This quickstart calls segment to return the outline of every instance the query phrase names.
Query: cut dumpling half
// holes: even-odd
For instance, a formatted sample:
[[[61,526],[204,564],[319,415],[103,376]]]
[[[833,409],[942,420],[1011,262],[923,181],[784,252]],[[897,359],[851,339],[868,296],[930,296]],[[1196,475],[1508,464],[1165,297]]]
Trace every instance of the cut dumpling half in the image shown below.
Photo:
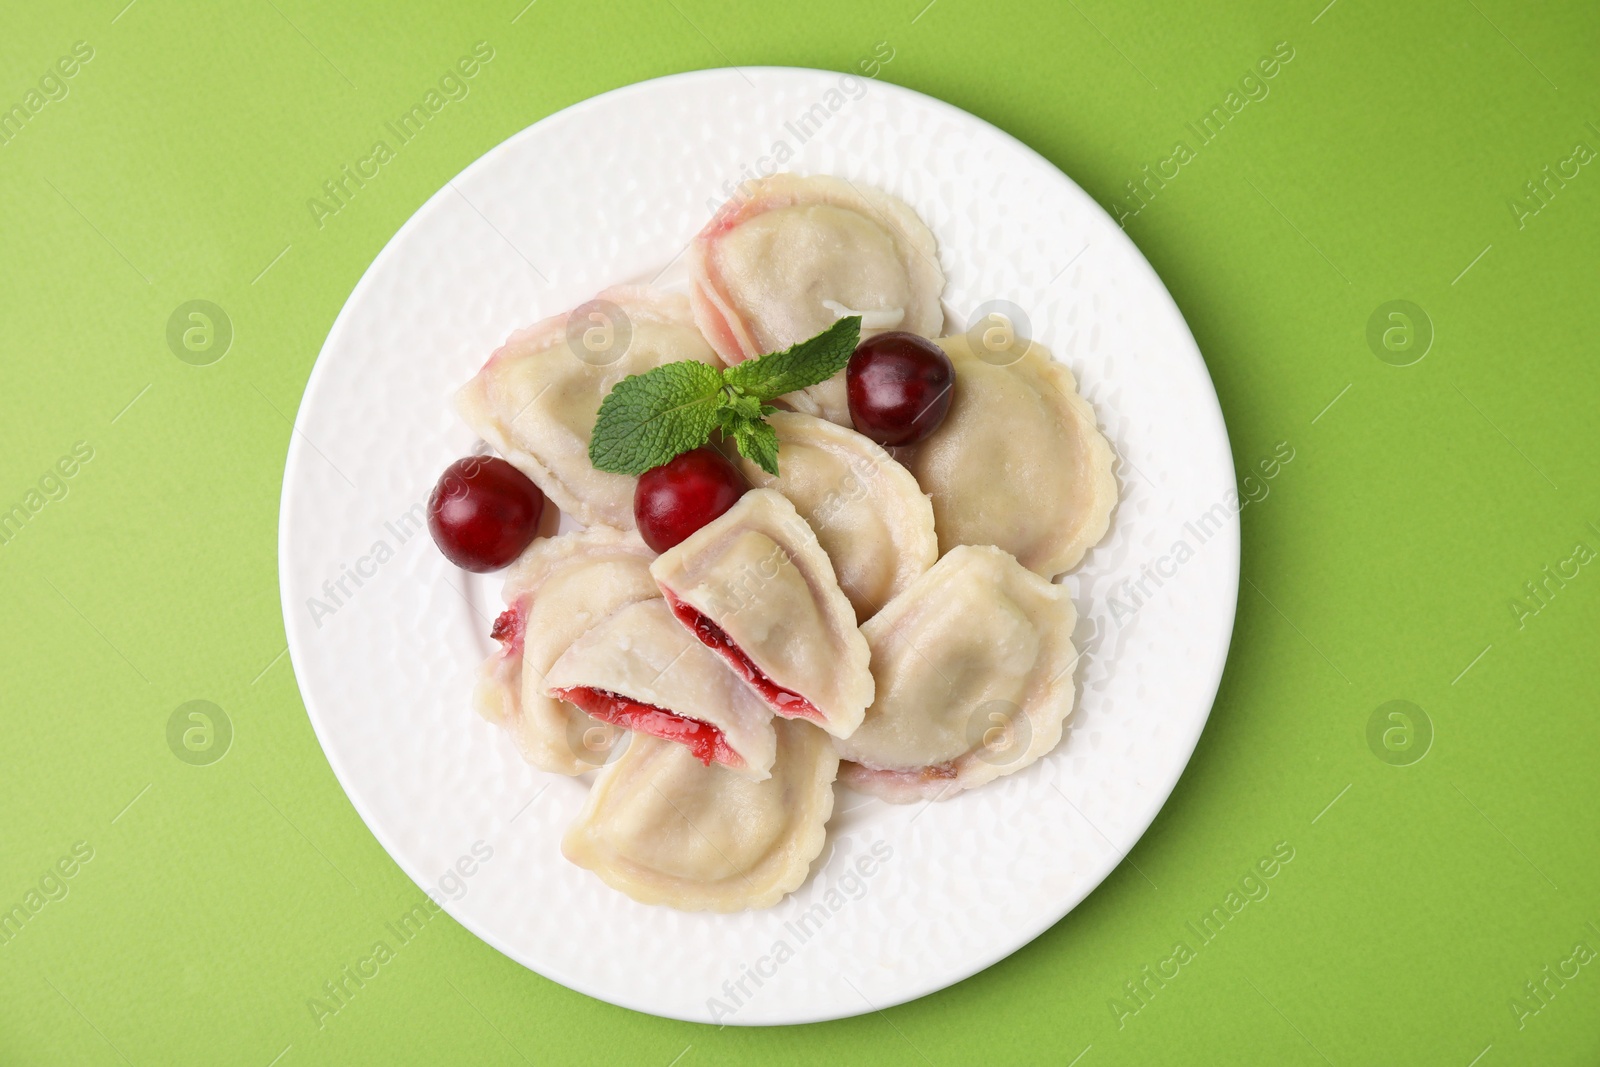
[[[770,489],[751,489],[732,508],[659,557],[650,567],[673,613],[693,635],[723,658],[779,716],[808,719],[836,736],[846,737],[858,726],[874,692],[866,642],[856,624],[854,609],[840,588],[833,567],[814,534],[786,497]]]
[[[474,701],[483,717],[507,729],[527,763],[550,772],[574,776],[602,766],[618,734],[617,729],[592,719],[575,705],[547,695],[545,674],[574,641],[617,608],[640,600],[659,599],[660,593],[648,569],[654,555],[635,533],[593,526],[587,530],[536,541],[508,570],[503,595],[507,608],[496,621],[492,635],[502,644],[481,666]]]
[[[940,332],[943,319],[940,298],[945,282],[933,236],[915,212],[900,199],[876,189],[835,177],[780,174],[748,184],[704,228],[692,244],[689,261],[694,312],[703,333],[729,365],[812,338],[845,315],[861,314],[863,335],[889,330],[904,330],[931,337]],[[797,409],[848,426],[850,422],[842,372],[833,379],[783,398]]]
[[[838,758],[825,734],[805,723],[777,721],[777,753],[770,777],[757,783],[717,766],[702,766],[684,747],[636,734],[625,752],[600,775],[578,818],[565,836],[561,850],[570,861],[596,873],[605,883],[640,902],[686,910],[727,912],[770,907],[803,884],[825,841],[825,826],[832,812]]]
[[[574,704],[595,719],[680,745],[704,765],[715,763],[756,781],[767,778],[773,763],[776,742],[770,709],[717,657],[684,631],[660,597],[630,604],[610,614],[573,643],[553,664],[546,677],[548,695]]]
[[[951,551],[862,628],[870,647],[878,695],[860,728],[849,738],[835,743],[846,763],[840,773],[847,785],[897,803],[945,798],[1024,768],[1055,747],[1074,700],[1073,668],[1078,658],[1070,637],[1077,615],[1066,589],[1045,581],[997,548],[961,546]]]
[[[458,393],[455,402],[462,417],[479,435],[528,476],[564,512],[586,526],[600,524],[628,530],[636,527],[632,506],[636,478],[595,470],[587,454],[600,403],[620,380],[670,362],[689,360],[716,365],[717,357],[697,329],[686,297],[636,287],[609,288],[581,307],[515,332]]]
[[[769,476],[755,461],[735,457],[750,484],[780,491],[808,523],[833,565],[839,585],[854,607],[858,621],[866,620],[934,563],[939,551],[930,501],[907,470],[874,442],[851,429],[803,414],[780,411],[767,417],[779,440],[778,477]]]
[[[1033,341],[1005,353],[1003,364],[979,357],[966,334],[938,339],[955,368],[955,383],[948,415],[927,439],[896,453],[932,499],[940,550],[948,553],[955,545],[995,545],[1011,553],[1025,566],[1048,579],[1069,570],[1105,535],[1117,496],[1112,450],[1098,429],[1093,408],[1077,392],[1072,372]]]

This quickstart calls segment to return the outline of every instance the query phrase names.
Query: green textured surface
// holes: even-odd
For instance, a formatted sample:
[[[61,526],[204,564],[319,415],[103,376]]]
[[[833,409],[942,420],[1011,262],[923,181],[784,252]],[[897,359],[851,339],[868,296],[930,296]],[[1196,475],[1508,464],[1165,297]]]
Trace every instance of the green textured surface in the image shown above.
[[[705,1063],[1269,1063],[1590,1064],[1600,1061],[1600,965],[1562,962],[1599,947],[1595,668],[1600,578],[1589,564],[1559,585],[1540,572],[1600,543],[1596,360],[1600,172],[1586,164],[1521,221],[1509,204],[1543,168],[1600,146],[1599,8],[1511,0],[1227,2],[1202,15],[1157,2],[737,5],[727,0],[438,4],[433,12],[288,0],[7,4],[0,36],[0,107],[19,102],[78,40],[94,54],[0,151],[0,510],[21,503],[77,441],[94,453],[1,548],[0,906],[25,905],[42,878],[56,895],[0,943],[0,1063],[9,1064]],[[1187,315],[1217,384],[1241,473],[1286,441],[1295,455],[1243,516],[1243,584],[1232,654],[1212,719],[1171,801],[1131,857],[1083,905],[1026,949],[960,986],[881,1014],[797,1029],[718,1029],[650,1018],[593,1001],[524,971],[441,916],[322,1026],[305,1004],[419,894],[363,827],[318,750],[288,664],[275,580],[276,515],[291,417],[332,318],[382,244],[436,188],[497,142],[556,109],[641,78],[733,62],[852,69],[885,41],[894,56],[880,76],[965,107],[1041,150],[1109,208],[1182,138],[1196,153],[1127,225]],[[305,201],[478,40],[496,49],[471,89],[320,230]],[[1295,858],[1142,1006],[1123,992],[1281,841]],[[193,298],[225,307],[236,334],[224,360],[201,368],[175,359],[164,338],[169,314]],[[222,706],[236,731],[227,757],[207,767],[180,763],[165,739],[173,709],[196,698]],[[1395,298],[1421,305],[1438,334],[1425,360],[1395,368],[1368,350],[1367,318]],[[1436,735],[1422,761],[1394,767],[1368,749],[1368,717],[1392,698],[1424,708]],[[1203,148],[1188,128],[1281,41],[1294,58]],[[80,841],[94,857],[60,885],[44,877]],[[1551,590],[1519,616],[1512,603],[1539,579]]]

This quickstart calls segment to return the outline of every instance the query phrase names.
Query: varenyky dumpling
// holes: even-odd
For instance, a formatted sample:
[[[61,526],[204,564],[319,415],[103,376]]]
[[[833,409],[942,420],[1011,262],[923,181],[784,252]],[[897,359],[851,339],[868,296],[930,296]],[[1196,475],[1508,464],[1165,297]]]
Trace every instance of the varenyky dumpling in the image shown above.
[[[810,339],[847,314],[861,314],[863,336],[894,328],[933,337],[942,330],[940,298],[945,282],[932,232],[906,203],[884,192],[835,177],[779,174],[742,186],[742,194],[724,206],[695,239],[689,256],[694,314],[707,340],[728,365]],[[782,398],[798,410],[849,426],[850,421],[842,371],[836,378]]]
[[[933,564],[939,554],[931,502],[905,468],[874,442],[851,429],[807,415],[780,411],[767,417],[779,440],[778,477],[769,475],[750,459],[736,458],[749,483],[781,492],[808,523],[833,565],[839,585],[855,609],[858,622],[867,619]]]
[[[810,720],[836,736],[847,737],[859,723],[874,693],[867,644],[856,624],[855,611],[840,588],[832,564],[810,528],[787,499],[771,489],[751,489],[726,512],[657,558],[650,568],[672,611],[687,630],[725,659],[778,716]]]
[[[595,719],[681,745],[703,764],[715,763],[756,781],[769,776],[776,747],[771,711],[719,658],[698,642],[675,621],[664,600],[658,597],[627,605],[605,617],[570,645],[546,673],[547,693],[578,706]]]
[[[464,420],[505,458],[525,473],[559,508],[585,526],[599,524],[627,530],[636,527],[632,506],[637,478],[595,470],[587,454],[600,403],[620,380],[673,361],[690,360],[717,365],[717,357],[697,329],[686,297],[635,287],[607,289],[586,305],[515,332],[457,394],[456,405]]]
[[[777,752],[770,777],[757,783],[717,765],[703,766],[683,747],[635,733],[625,753],[600,774],[578,818],[564,838],[561,850],[570,861],[596,873],[605,883],[642,903],[721,912],[770,907],[802,884],[825,842],[825,825],[831,815],[838,758],[825,734],[806,723],[776,720]]]
[[[648,569],[654,554],[635,533],[593,526],[587,530],[536,541],[508,570],[503,594],[507,609],[495,623],[493,634],[503,646],[481,666],[474,700],[481,715],[509,731],[524,758],[539,769],[574,776],[602,765],[619,731],[591,718],[574,705],[547,695],[544,675],[572,642],[617,608],[640,600],[659,599],[660,593]]]
[[[946,798],[1026,767],[1056,746],[1074,700],[1073,668],[1078,658],[1070,637],[1077,616],[1067,590],[1042,579],[997,548],[962,546],[952,550],[862,627],[871,649],[877,696],[858,731],[835,744],[844,760],[840,779],[853,787],[893,802]]]
[[[1112,450],[1097,428],[1094,410],[1077,392],[1073,374],[1038,344],[1024,341],[992,362],[979,357],[966,334],[937,340],[954,365],[955,381],[949,413],[928,439],[895,452],[932,499],[940,550],[948,553],[955,545],[996,545],[1047,579],[1071,569],[1105,534],[1117,496]]]

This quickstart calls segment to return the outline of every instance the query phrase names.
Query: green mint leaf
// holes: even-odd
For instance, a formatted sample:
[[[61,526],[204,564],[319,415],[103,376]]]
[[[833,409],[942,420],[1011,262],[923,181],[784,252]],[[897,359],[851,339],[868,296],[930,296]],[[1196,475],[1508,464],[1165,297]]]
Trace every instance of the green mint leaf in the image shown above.
[[[827,380],[845,367],[860,341],[861,316],[846,316],[818,335],[780,352],[770,353],[738,364],[724,372],[724,380],[741,391],[765,401]]]
[[[735,433],[735,441],[739,451],[743,456],[755,462],[765,471],[774,477],[778,476],[778,441],[774,430],[767,422],[757,421],[748,424]]]
[[[680,361],[656,367],[642,375],[631,376],[618,383],[601,403],[589,446],[590,461],[597,470],[636,476],[706,442],[718,422],[719,403],[724,395],[719,369],[697,361]]]

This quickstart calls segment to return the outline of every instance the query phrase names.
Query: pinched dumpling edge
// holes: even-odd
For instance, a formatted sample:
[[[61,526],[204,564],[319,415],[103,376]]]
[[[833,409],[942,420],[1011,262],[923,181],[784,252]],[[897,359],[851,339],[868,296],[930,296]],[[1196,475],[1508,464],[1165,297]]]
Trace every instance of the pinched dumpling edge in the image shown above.
[[[1089,479],[1089,503],[1077,513],[1083,517],[1069,536],[1062,538],[1042,559],[1018,561],[1047,580],[1068,572],[1080,564],[1087,552],[1105,537],[1120,495],[1114,469],[1116,455],[1104,433],[1100,429],[1092,404],[1078,392],[1076,379],[1069,367],[1057,360],[1043,344],[1026,339],[1023,355],[1005,369],[1024,368],[1041,379],[1039,395],[1053,397],[1062,416],[1062,425],[1082,450]],[[982,361],[972,349],[971,340],[965,333],[935,339],[947,353]],[[915,477],[917,450],[927,444],[926,440],[899,451],[902,461]],[[938,495],[929,489],[935,507],[936,526],[939,508]],[[955,388],[960,391],[962,384],[958,367]]]
[[[750,460],[738,455],[734,458],[752,484],[788,495],[783,486],[782,446],[790,441],[815,447],[842,458],[850,474],[878,499],[893,543],[885,549],[895,557],[895,570],[887,595],[878,602],[867,601],[863,593],[859,597],[871,607],[864,612],[855,595],[840,581],[841,589],[856,609],[858,622],[873,615],[934,564],[939,554],[932,502],[908,470],[878,444],[849,427],[803,413],[778,411],[767,417],[779,440],[779,477],[775,479]],[[801,514],[816,532],[814,514]],[[829,553],[837,578],[840,568],[834,553]],[[842,485],[835,492],[844,493],[847,488]]]
[[[1048,579],[1067,572],[1079,564],[1086,553],[1104,538],[1110,526],[1111,517],[1120,497],[1114,470],[1116,456],[1109,441],[1101,430],[1093,406],[1078,390],[1076,378],[1069,367],[1059,361],[1043,346],[1030,341],[1030,348],[1040,354],[1040,375],[1051,382],[1070,410],[1077,440],[1085,450],[1085,463],[1088,468],[1092,486],[1091,503],[1084,509],[1085,519],[1074,537],[1062,543],[1048,563],[1041,563],[1036,571]]]
[[[611,794],[635,764],[652,756],[694,760],[681,746],[646,735],[631,735],[628,749],[599,774],[580,812],[563,837],[560,851],[569,861],[594,873],[607,885],[642,904],[665,906],[684,911],[731,912],[770,908],[803,885],[826,842],[826,826],[833,813],[839,758],[825,733],[806,722],[773,719],[779,738],[773,776],[755,785],[759,788],[787,788],[791,780],[785,762],[810,757],[815,765],[797,781],[806,794],[800,809],[784,808],[793,829],[755,871],[738,872],[715,883],[675,877],[643,869],[602,848],[590,832]],[[711,775],[736,773],[719,765],[700,769]],[[665,752],[669,748],[681,749],[679,753]]]
[[[524,660],[526,632],[515,643],[497,648],[479,665],[472,700],[475,709],[483,719],[502,728],[511,738],[522,758],[531,765],[552,773],[574,776],[594,770],[601,764],[582,761],[572,754],[565,729],[554,740],[548,734],[552,723],[528,717],[533,711],[522,707]],[[595,526],[553,537],[537,539],[507,571],[501,597],[508,608],[520,608],[519,603],[531,596],[557,571],[586,557],[617,554],[637,555],[644,573],[655,556],[635,532]],[[544,696],[570,722],[601,724],[570,703]],[[517,625],[526,626],[526,613],[522,614]],[[568,750],[564,756],[556,743]]]
[[[458,414],[469,427],[532,480],[559,509],[586,526],[606,525],[622,529],[634,529],[631,489],[625,502],[596,502],[594,493],[582,493],[544,460],[519,445],[509,426],[503,424],[486,395],[488,370],[499,359],[517,354],[517,350],[528,349],[533,359],[548,356],[565,343],[572,308],[513,332],[490,356],[470,380],[458,389],[453,400]],[[619,307],[632,323],[645,322],[688,329],[704,339],[686,296],[634,284],[610,287],[577,308],[603,300]],[[608,479],[625,477],[596,471],[589,471]]]
[[[938,767],[898,769],[873,767],[858,760],[849,739],[834,740],[843,760],[838,780],[855,790],[894,803],[910,803],[922,800],[944,800],[1029,767],[1057,747],[1076,702],[1075,668],[1081,656],[1070,637],[1078,616],[1068,590],[1021,566],[1010,554],[992,546],[957,546],[861,629],[875,649],[879,640],[898,636],[906,615],[918,608],[920,598],[935,594],[949,571],[965,566],[987,566],[1025,583],[1034,595],[1040,595],[1065,608],[1065,615],[1054,627],[1029,620],[1064,646],[1061,655],[1067,662],[1045,683],[1045,690],[1020,710],[1028,720],[1030,732],[1028,750],[1003,764],[985,760],[976,748]],[[924,656],[930,670],[937,668]],[[904,635],[914,643],[915,635]]]

